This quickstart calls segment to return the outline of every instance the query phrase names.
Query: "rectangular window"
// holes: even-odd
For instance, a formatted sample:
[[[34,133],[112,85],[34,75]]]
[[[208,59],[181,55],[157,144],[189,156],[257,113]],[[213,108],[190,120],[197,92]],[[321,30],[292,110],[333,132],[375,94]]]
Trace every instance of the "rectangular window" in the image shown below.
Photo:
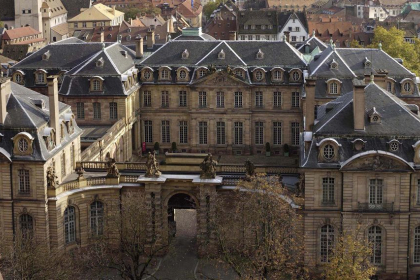
[[[292,145],[299,145],[300,141],[300,124],[297,122],[292,122],[291,127]]]
[[[169,107],[169,92],[167,91],[162,91],[161,100],[161,106],[164,107]]]
[[[153,136],[152,121],[150,120],[145,120],[144,123],[144,141],[147,143],[152,143],[153,141],[153,139],[152,134]]]
[[[61,158],[61,173],[62,179],[66,174],[66,162],[65,153],[62,153]]]
[[[224,92],[217,92],[217,98],[216,102],[217,100],[216,104],[217,102],[217,108],[224,108]]]
[[[78,23],[76,21],[74,24],[75,29],[76,28],[78,27]]]
[[[326,177],[327,178],[323,178],[322,185],[323,186],[323,190],[322,203],[327,204],[334,204],[335,200],[334,193],[334,178]]]
[[[84,119],[85,117],[84,107],[84,103],[82,102],[77,102],[76,104],[77,114],[77,118],[80,119]]]
[[[83,27],[86,27],[87,25],[86,21],[85,23],[84,21],[82,24]]]
[[[180,144],[187,144],[188,142],[188,126],[187,121],[180,121],[179,124],[180,128],[180,132],[179,136],[180,138],[179,140]]]
[[[298,92],[292,92],[292,108],[299,108],[300,106],[300,93]]]
[[[263,122],[256,122],[255,125],[255,144],[258,145],[262,145],[264,140],[264,129]]]
[[[217,134],[217,143],[218,145],[222,145],[226,144],[225,124],[225,123],[226,122],[217,122],[216,126],[217,130],[216,132]]]
[[[296,42],[296,36],[292,36],[291,39],[292,42]]]
[[[413,259],[413,263],[416,264],[420,264],[420,226],[418,226],[415,228],[414,235],[414,246]],[[419,276],[418,278],[420,278]]]
[[[110,112],[110,119],[116,119],[118,118],[117,103],[115,102],[111,102],[110,104],[109,102]]]
[[[242,145],[243,143],[243,123],[241,122],[235,122],[234,125],[234,144],[237,145]]]
[[[206,144],[208,143],[207,138],[207,122],[199,122],[199,144]]]
[[[202,91],[200,91],[199,94],[199,107],[201,108],[203,108],[207,107],[207,96],[206,92]]]
[[[18,169],[19,185],[19,193],[22,194],[29,194],[30,192],[30,185],[29,170],[24,169],[20,169],[19,171]]]
[[[44,84],[45,82],[45,74],[43,73],[37,73],[36,76],[36,83],[39,84]]]
[[[314,119],[316,120],[318,117],[318,109],[319,105],[315,105],[314,108]]]
[[[255,103],[256,107],[263,107],[263,93],[258,91],[257,93],[256,91],[255,98]]]
[[[179,106],[182,107],[186,107],[187,105],[187,95],[186,91],[179,91]]]
[[[282,143],[282,126],[281,122],[273,122],[273,144],[276,145],[281,145]]]
[[[143,103],[144,107],[151,107],[152,100],[150,99],[152,98],[151,91],[144,91],[143,94]]]
[[[242,108],[243,101],[242,98],[242,92],[235,92],[234,97],[234,107],[237,108]]]
[[[381,179],[370,179],[369,190],[369,204],[373,206],[376,205],[381,205],[383,202],[383,180]]]
[[[161,132],[162,143],[170,143],[170,128],[169,121],[164,121],[166,120],[162,121]]]
[[[101,104],[98,102],[94,102],[93,105],[94,112],[93,112],[94,114],[93,118],[97,120],[101,119]]]
[[[273,106],[276,108],[280,108],[282,104],[282,97],[281,92],[274,92],[273,95]]]

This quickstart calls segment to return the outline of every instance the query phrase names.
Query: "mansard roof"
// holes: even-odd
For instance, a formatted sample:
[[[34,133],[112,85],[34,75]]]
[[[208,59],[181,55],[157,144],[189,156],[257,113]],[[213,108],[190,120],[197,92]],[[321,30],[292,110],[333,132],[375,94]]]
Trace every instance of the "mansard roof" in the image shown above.
[[[287,42],[271,41],[170,41],[163,46],[147,58],[141,62],[142,65],[153,66],[167,65],[170,66],[186,66],[195,67],[199,65],[204,58],[207,65],[226,65],[226,61],[232,59],[230,66],[234,67],[239,66],[249,66],[247,67],[265,66],[269,67],[278,66],[285,68],[302,68],[307,66],[302,54]],[[224,60],[220,60],[217,56],[208,55],[217,51],[222,46],[228,46],[223,48],[224,52],[228,52]],[[260,48],[264,55],[263,59],[257,59],[256,54]],[[188,59],[182,59],[182,53],[187,48],[189,55]]]

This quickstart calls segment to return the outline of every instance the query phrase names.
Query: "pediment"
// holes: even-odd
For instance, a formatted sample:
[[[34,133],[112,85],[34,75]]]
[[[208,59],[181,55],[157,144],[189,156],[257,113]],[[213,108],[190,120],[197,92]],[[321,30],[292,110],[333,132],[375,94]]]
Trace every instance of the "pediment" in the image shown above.
[[[391,172],[404,171],[413,171],[413,168],[404,160],[394,155],[390,155],[384,152],[384,154],[377,153],[364,155],[360,156],[358,155],[348,160],[342,164],[341,170],[346,171],[379,171],[386,172],[393,171]]]
[[[197,80],[192,83],[191,86],[198,87],[233,87],[244,86],[248,86],[250,85],[246,82],[223,70],[220,70],[213,73]]]

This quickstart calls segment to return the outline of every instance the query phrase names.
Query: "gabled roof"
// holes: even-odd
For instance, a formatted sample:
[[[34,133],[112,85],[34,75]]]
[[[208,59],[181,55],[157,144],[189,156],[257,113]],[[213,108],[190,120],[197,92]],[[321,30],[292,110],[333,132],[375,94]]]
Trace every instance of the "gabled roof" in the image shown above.
[[[353,72],[347,64],[342,58],[336,51],[324,51],[317,60],[310,64],[310,76],[315,76],[323,78],[352,78],[356,77],[355,73]],[[337,69],[331,69],[330,65],[334,60],[338,65]],[[329,50],[332,50],[330,46]]]
[[[6,30],[2,37],[2,40],[10,40],[14,39],[28,36],[41,34],[42,33],[29,26],[25,26],[27,27],[21,27],[8,30]]]
[[[81,9],[86,9],[91,7],[92,0],[61,0],[61,1],[68,12],[68,17],[69,19],[74,17],[80,13]]]
[[[68,20],[68,22],[88,21],[97,20],[102,20],[107,21],[112,20],[116,17],[118,17],[124,15],[124,13],[109,7],[102,4],[96,4],[90,8],[83,11],[81,13],[74,17]]]
[[[305,46],[308,45],[309,47],[309,53],[311,53],[317,46],[321,52],[325,50],[327,47],[328,46],[314,35],[313,35],[310,37],[298,46],[297,47],[298,50],[303,53],[305,52]]]
[[[291,20],[297,20],[302,24],[303,28],[305,28],[306,32],[308,29],[308,25],[305,14],[304,12],[281,12],[279,13],[278,14],[278,22],[279,32],[281,32],[284,28],[287,23]]]
[[[49,9],[51,19],[52,18],[67,13],[67,11],[64,6],[60,0],[48,0],[50,1],[46,1],[42,2],[41,8],[44,9]]]

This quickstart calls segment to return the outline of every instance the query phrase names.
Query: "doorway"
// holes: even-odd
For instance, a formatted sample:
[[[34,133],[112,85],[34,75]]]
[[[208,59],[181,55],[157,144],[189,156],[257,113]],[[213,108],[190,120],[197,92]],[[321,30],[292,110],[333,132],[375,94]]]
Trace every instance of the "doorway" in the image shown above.
[[[189,195],[184,193],[179,193],[174,195],[169,199],[168,204],[168,228],[169,240],[175,237],[182,237],[193,238],[196,236],[197,228],[197,215],[196,208],[197,208],[195,200]]]

